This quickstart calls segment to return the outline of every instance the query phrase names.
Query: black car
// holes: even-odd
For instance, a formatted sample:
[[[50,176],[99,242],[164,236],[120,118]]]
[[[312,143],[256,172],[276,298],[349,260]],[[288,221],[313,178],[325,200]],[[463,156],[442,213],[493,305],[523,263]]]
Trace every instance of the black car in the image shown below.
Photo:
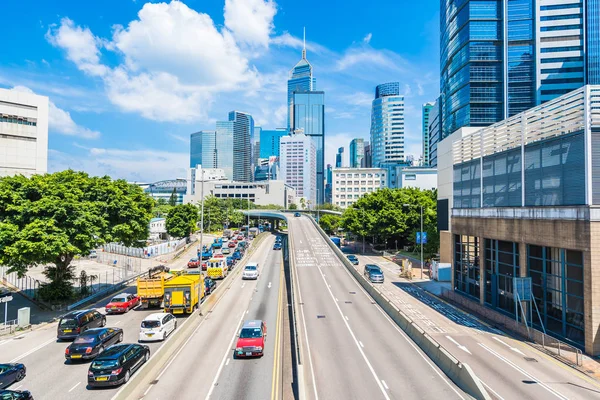
[[[95,328],[87,330],[85,333],[80,334],[65,350],[65,359],[70,360],[91,359],[96,357],[111,345],[122,342],[123,338],[123,330],[119,328]]]
[[[0,389],[4,389],[6,388],[15,382],[20,381],[25,378],[26,374],[26,369],[24,365],[19,363],[11,363],[7,364],[0,364]]]
[[[374,264],[366,264],[365,267],[364,271],[364,275],[367,279],[373,283],[383,283],[384,281],[384,276],[383,272],[379,266]]]
[[[57,327],[57,337],[59,340],[68,339],[74,339],[82,333],[89,329],[93,328],[104,327],[106,324],[106,316],[101,314],[97,311],[89,308],[88,310],[74,311],[62,316]]]
[[[354,255],[347,255],[347,259],[354,265],[359,265],[359,261],[357,257]]]
[[[212,293],[216,288],[216,282],[210,278],[209,277],[205,277],[204,279],[205,285],[205,294],[208,295]]]
[[[88,371],[88,386],[93,387],[102,387],[119,385],[128,382],[133,373],[149,360],[150,352],[148,345],[134,344],[120,344],[110,347],[92,361]]]
[[[15,390],[16,391],[8,390],[0,390],[0,400],[33,400],[33,397],[29,391],[25,391]]]
[[[279,243],[275,243],[273,247],[273,250],[281,250],[282,248],[281,244]]]

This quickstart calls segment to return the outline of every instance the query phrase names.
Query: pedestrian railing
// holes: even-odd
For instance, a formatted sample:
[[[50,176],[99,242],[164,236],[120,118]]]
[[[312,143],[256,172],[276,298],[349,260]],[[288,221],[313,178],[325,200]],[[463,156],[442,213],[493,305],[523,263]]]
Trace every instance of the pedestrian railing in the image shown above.
[[[16,331],[17,326],[17,319],[13,319],[15,320],[9,320],[5,323],[0,323],[0,335],[3,335],[10,334]]]
[[[581,366],[583,362],[583,355],[581,350],[576,347],[538,330],[521,322],[516,319],[500,313],[480,304],[453,290],[442,287],[441,297],[447,299],[468,310],[478,316],[493,322],[497,327],[510,331],[515,332],[524,337],[539,345],[548,352],[551,353],[569,363]]]
[[[21,277],[15,272],[10,273],[8,272],[9,268],[1,265],[0,270],[0,282],[7,284],[16,288],[24,294],[31,298],[37,298],[38,294],[38,290],[41,284],[42,283],[38,280],[29,276],[25,275]]]

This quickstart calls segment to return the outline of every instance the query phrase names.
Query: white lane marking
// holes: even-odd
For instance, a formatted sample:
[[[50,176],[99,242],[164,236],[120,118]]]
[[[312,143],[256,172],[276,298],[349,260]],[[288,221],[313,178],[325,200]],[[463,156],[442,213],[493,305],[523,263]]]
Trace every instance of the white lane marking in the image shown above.
[[[302,241],[300,239],[299,244],[302,244]]]
[[[231,357],[231,349],[237,335],[239,328],[242,323],[244,317],[243,313],[237,325],[233,335],[231,341],[229,341],[226,350],[219,368],[214,379],[212,383],[209,391],[205,399],[208,400],[210,397],[215,387],[222,370],[228,357]]]
[[[247,315],[249,312],[249,310],[247,310],[246,313]]]
[[[270,281],[268,284],[268,288],[271,288],[271,284],[272,285]]]
[[[496,337],[493,336],[492,338],[497,341],[506,346],[513,351],[518,353],[522,355],[523,356],[525,356],[525,353],[516,348],[511,346],[500,339]]]
[[[360,340],[359,342],[360,346],[364,348],[364,346],[362,342]]]
[[[389,388],[384,380],[381,380],[382,383],[386,390],[389,390]]]
[[[117,325],[121,323],[123,321],[121,320],[118,321],[113,324],[116,325]]]
[[[375,303],[377,309],[390,324],[393,328],[397,330],[400,334],[407,342],[436,373],[457,395],[461,399],[465,399],[443,374],[438,369],[423,352],[407,335],[383,310],[379,305]],[[349,277],[370,302],[374,300],[372,298],[364,289],[360,284],[341,262],[337,266],[347,273]]]
[[[18,386],[13,389],[18,390],[24,385],[22,384]]]
[[[335,298],[335,301],[338,302],[339,301],[338,298]]]
[[[542,387],[555,396],[560,399],[567,400],[568,398],[558,392],[533,376],[529,373],[509,360],[504,357],[488,347],[485,344],[479,343],[477,344],[496,357],[503,361],[514,369],[520,372],[527,377]]]
[[[225,364],[227,367],[229,365],[230,359],[231,358],[227,358],[227,360]]]
[[[244,287],[246,283],[247,282],[242,282],[241,288],[245,288]]]
[[[449,336],[444,336],[453,343],[460,349],[466,352],[471,355],[473,354],[468,350],[466,346],[462,345],[459,344],[456,340]]]
[[[31,354],[39,350],[49,344],[56,341],[55,337],[43,343],[23,354],[9,361],[9,363],[13,363],[17,362]]]
[[[484,382],[480,380],[481,382],[485,387],[488,390],[499,400],[504,400],[504,398],[502,397],[495,391]]]
[[[349,322],[349,320],[348,316],[345,316],[346,320],[348,320]]]
[[[390,400],[390,398],[386,392],[379,379],[373,367],[368,359],[354,333],[350,327],[347,321],[343,318],[344,315],[338,303],[334,301],[334,304],[338,310],[347,329],[351,335],[355,343],[365,362],[372,374],[376,381],[378,386],[380,389],[386,400]],[[326,286],[327,286],[327,283],[320,267],[318,269]],[[327,287],[328,290],[333,301],[336,298],[329,287]]]
[[[1,346],[8,343],[12,341],[14,339],[8,339],[6,340],[0,341],[0,346]]]
[[[81,384],[81,382],[79,382],[70,389],[69,390],[68,392],[71,392]]]

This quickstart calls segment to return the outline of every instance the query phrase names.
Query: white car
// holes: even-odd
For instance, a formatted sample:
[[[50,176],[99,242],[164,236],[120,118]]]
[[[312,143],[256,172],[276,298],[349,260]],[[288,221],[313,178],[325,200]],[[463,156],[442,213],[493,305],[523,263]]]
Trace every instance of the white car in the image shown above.
[[[254,280],[258,279],[259,275],[258,267],[258,263],[254,262],[249,262],[244,268],[242,274],[242,279],[254,279]]]
[[[227,243],[229,240],[229,238],[225,236],[223,238],[222,236],[222,241],[223,243]]]
[[[154,313],[149,315],[142,321],[139,336],[139,342],[148,341],[162,341],[177,328],[177,320],[171,313]]]

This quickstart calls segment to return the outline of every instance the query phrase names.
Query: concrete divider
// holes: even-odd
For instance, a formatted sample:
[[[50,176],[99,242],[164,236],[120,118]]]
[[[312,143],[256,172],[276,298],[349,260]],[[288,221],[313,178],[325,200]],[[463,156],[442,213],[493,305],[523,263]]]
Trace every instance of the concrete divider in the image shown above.
[[[207,314],[211,312],[234,282],[236,277],[241,273],[243,267],[248,261],[262,240],[264,233],[255,238],[242,260],[236,266],[233,273],[228,275],[223,282],[227,284],[218,285],[214,292],[206,300],[201,306],[202,315],[196,312],[189,316],[185,324],[175,331],[141,368],[132,376],[128,384],[124,385],[110,400],[130,399],[135,397],[137,390],[144,384],[150,384],[151,380],[159,374],[161,370],[176,350],[180,348],[198,326],[204,321]]]
[[[363,288],[386,313],[420,348],[453,382],[465,392],[479,400],[492,400],[479,379],[468,365],[461,362],[453,356],[433,338],[425,332],[391,302],[359,273],[347,259],[340,249],[330,240],[328,236],[318,225],[313,218],[310,218],[313,224],[346,268]]]

